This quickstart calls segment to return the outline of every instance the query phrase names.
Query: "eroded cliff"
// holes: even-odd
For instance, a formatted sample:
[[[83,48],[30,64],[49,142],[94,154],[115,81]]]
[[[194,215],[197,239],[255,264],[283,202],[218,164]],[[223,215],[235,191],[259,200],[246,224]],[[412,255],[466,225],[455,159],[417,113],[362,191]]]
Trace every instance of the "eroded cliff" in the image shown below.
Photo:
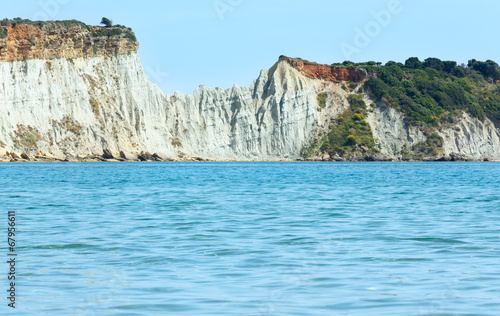
[[[217,160],[292,160],[304,158],[306,148],[311,159],[333,160],[399,160],[435,135],[420,127],[407,124],[402,112],[385,104],[373,102],[363,84],[370,75],[366,70],[353,67],[336,67],[304,62],[298,59],[282,58],[268,71],[262,71],[255,82],[249,87],[234,86],[230,89],[212,89],[202,85],[191,95],[179,93],[164,95],[159,88],[149,82],[143,70],[137,51],[138,46],[130,30],[114,31],[115,35],[97,36],[99,32],[112,30],[76,24],[62,25],[47,23],[42,28],[31,25],[4,26],[8,36],[0,40],[0,156],[5,160],[103,160],[107,159],[136,160],[208,159]],[[471,159],[483,159],[500,160],[500,132],[494,122],[488,119],[482,121],[464,114],[455,121],[437,130],[443,142],[432,158],[461,154]],[[363,98],[367,104],[366,113],[353,118],[373,137],[374,150],[353,143],[354,155],[333,155],[323,151],[319,140],[333,133],[335,126],[349,110],[353,95]]]

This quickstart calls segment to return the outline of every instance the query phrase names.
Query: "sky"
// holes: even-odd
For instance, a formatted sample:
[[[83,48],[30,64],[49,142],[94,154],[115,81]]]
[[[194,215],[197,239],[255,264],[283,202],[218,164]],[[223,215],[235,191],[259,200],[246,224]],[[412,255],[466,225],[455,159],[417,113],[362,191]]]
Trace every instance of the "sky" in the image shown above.
[[[76,19],[91,25],[98,25],[103,17],[111,18],[115,23],[133,28],[140,43],[139,54],[147,76],[166,93],[177,91],[190,94],[201,84],[211,87],[229,88],[236,84],[248,87],[258,76],[261,69],[269,69],[276,63],[280,55],[296,57],[327,64],[349,60],[358,62],[370,60],[384,62],[391,60],[403,62],[410,57],[418,57],[422,60],[428,57],[433,57],[465,63],[470,59],[485,60],[490,59],[500,62],[500,49],[498,17],[500,10],[500,0],[328,0],[148,0],[106,0],[36,0],[8,1],[0,0],[1,11],[6,18],[20,17],[35,20],[59,20]]]

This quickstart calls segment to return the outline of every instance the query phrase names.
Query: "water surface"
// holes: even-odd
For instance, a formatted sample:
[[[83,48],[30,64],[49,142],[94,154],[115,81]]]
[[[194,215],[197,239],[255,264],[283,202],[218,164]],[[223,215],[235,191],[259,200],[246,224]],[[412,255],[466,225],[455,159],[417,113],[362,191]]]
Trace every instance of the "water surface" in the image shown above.
[[[490,163],[102,163],[76,164],[0,164],[0,194],[3,212],[16,209],[18,217],[18,309],[13,313],[1,299],[0,314],[31,315],[498,315],[500,308],[500,164]],[[0,264],[2,292],[6,293],[8,265]],[[0,223],[5,236],[6,221]]]

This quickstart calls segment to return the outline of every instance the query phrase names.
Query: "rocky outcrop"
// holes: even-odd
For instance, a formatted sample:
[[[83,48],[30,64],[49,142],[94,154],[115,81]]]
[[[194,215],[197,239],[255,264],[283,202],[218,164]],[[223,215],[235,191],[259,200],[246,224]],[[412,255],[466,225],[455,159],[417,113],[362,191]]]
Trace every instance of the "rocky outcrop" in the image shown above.
[[[48,22],[41,28],[38,26],[22,24],[16,25],[2,26],[3,30],[7,32],[7,37],[0,40],[0,61],[21,61],[31,59],[42,59],[49,60],[61,58],[77,58],[107,56],[106,57],[136,53],[138,48],[138,44],[135,40],[135,35],[131,30],[117,27],[107,28],[88,26],[81,23],[64,24],[55,22]],[[115,33],[122,33],[117,35],[107,36],[98,36],[104,32]]]
[[[331,66],[307,62],[298,59],[283,57],[279,60],[289,64],[300,72],[304,75],[309,78],[337,82],[345,81],[352,82],[360,82],[368,78],[368,73],[363,69],[352,67],[341,67]]]
[[[442,129],[438,133],[444,138],[444,144],[443,146],[445,155],[450,155],[454,161],[475,159],[500,160],[500,131],[493,121],[487,118],[483,121],[472,117],[467,113],[463,113],[461,117],[454,124]]]
[[[382,105],[375,104],[367,97],[365,97],[365,102],[369,104],[370,110],[366,119],[372,129],[374,138],[382,154],[395,159],[401,159],[402,157],[401,153],[404,147],[410,148],[421,142],[425,141],[426,137],[422,131],[416,127],[406,124],[403,113],[393,108]]]

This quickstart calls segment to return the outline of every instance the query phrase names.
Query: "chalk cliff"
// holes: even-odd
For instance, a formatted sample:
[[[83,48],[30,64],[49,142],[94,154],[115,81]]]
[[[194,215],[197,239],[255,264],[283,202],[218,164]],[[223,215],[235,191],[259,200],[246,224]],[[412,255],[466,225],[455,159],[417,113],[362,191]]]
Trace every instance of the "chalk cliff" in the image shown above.
[[[235,86],[229,89],[212,89],[202,85],[191,95],[175,92],[165,96],[159,88],[149,82],[144,72],[137,53],[138,45],[132,32],[126,29],[120,29],[105,36],[98,35],[113,30],[79,24],[69,25],[47,23],[42,27],[30,25],[3,26],[7,36],[0,40],[0,155],[4,160],[51,159],[133,159],[150,160],[183,159],[256,160],[300,159],[303,150],[317,136],[328,131],[331,122],[349,108],[348,95],[355,93],[363,95],[371,109],[367,118],[384,159],[400,159],[403,145],[412,146],[426,138],[425,134],[417,128],[406,125],[402,114],[394,109],[377,105],[369,99],[361,85],[354,89],[346,89],[344,82],[362,83],[370,75],[361,69],[324,66],[282,57],[269,71],[262,71],[251,87]],[[470,158],[500,160],[500,132],[495,123],[487,119],[483,122],[464,114],[456,123],[438,131],[444,140],[442,155],[453,153],[465,154]],[[319,104],[318,93],[327,95],[324,104]]]

